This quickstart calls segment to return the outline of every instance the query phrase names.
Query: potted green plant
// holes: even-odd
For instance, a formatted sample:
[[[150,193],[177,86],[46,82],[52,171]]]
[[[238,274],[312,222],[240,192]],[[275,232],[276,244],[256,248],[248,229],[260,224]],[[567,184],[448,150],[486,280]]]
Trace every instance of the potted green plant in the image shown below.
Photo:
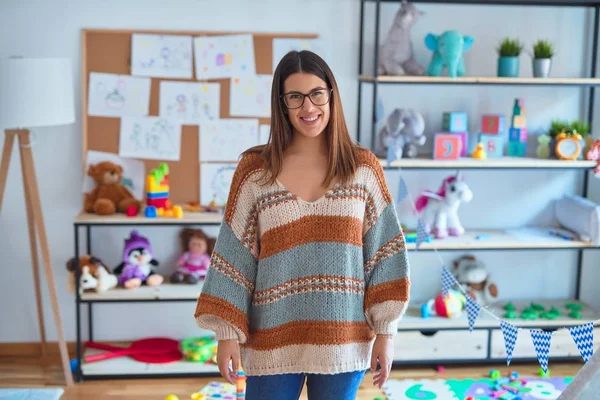
[[[594,140],[593,136],[590,133],[590,129],[589,124],[584,121],[580,120],[576,120],[571,123],[571,128],[582,136],[581,144],[582,150],[580,156],[581,160],[587,152],[591,146]]]
[[[499,55],[498,62],[497,75],[500,77],[517,77],[519,74],[519,57],[523,49],[523,44],[517,39],[505,38],[501,43],[497,49]]]
[[[551,66],[552,58],[555,53],[553,46],[549,41],[540,39],[534,44],[533,49],[533,76],[540,78],[547,78],[549,75]]]

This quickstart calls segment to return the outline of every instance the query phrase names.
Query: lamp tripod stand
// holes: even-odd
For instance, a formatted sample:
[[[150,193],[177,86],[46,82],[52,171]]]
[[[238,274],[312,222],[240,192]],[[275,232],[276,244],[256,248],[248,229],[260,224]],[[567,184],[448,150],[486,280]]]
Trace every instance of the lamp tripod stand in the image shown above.
[[[12,150],[14,146],[15,137],[18,137],[22,175],[27,216],[30,246],[38,316],[41,340],[41,352],[43,357],[46,353],[46,338],[42,305],[40,276],[37,247],[38,237],[53,314],[54,322],[57,332],[59,349],[67,387],[73,385],[73,378],[71,372],[68,352],[64,336],[55,283],[46,234],[31,147],[30,134],[29,130],[6,130],[2,156],[0,164],[0,211],[2,207],[3,196],[5,190]]]

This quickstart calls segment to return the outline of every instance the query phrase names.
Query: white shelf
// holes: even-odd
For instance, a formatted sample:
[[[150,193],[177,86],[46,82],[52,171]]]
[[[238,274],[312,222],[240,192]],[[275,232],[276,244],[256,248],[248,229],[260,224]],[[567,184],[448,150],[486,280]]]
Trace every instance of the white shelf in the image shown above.
[[[432,84],[479,84],[502,85],[571,85],[579,86],[594,85],[600,85],[600,79],[596,78],[573,78],[565,77],[561,78],[553,77],[546,78],[524,77],[517,77],[513,78],[507,77],[484,76],[480,77],[468,76],[458,77],[454,78],[446,76],[387,76],[387,75],[375,77],[371,75],[360,75],[359,80],[363,82],[393,83]]]
[[[214,212],[189,212],[184,211],[182,218],[168,217],[162,217],[150,218],[140,215],[133,217],[129,217],[121,213],[108,216],[103,216],[95,214],[85,213],[81,213],[74,219],[74,223],[80,225],[121,225],[168,224],[220,224],[223,217],[222,213]]]
[[[134,289],[116,288],[101,293],[89,292],[82,293],[81,298],[82,301],[128,301],[151,300],[197,300],[202,289],[203,281],[200,281],[195,284],[180,283],[176,284],[170,283],[164,283],[157,287],[142,286]]]
[[[565,327],[582,324],[600,319],[600,310],[595,309],[586,304],[579,301],[568,299],[558,299],[556,300],[534,300],[512,301],[516,308],[515,312],[517,316],[521,315],[522,310],[533,302],[543,305],[547,311],[552,306],[556,307],[562,314],[554,320],[539,318],[532,320],[528,320],[519,318],[513,319],[504,318],[505,313],[504,306],[508,301],[500,301],[488,308],[497,316],[518,327],[531,327],[535,326],[550,327]],[[468,323],[466,310],[464,310],[460,316],[455,318],[449,318],[434,316],[427,318],[422,318],[420,308],[422,303],[415,303],[410,304],[405,315],[399,324],[399,329],[428,330],[459,328],[463,328],[468,329]],[[500,322],[496,320],[482,310],[476,320],[474,328],[496,328],[500,329]],[[564,307],[566,303],[578,303],[583,305],[584,309],[580,311],[581,319],[575,319],[568,316],[571,311]]]
[[[489,249],[545,249],[550,250],[554,249],[585,248],[591,248],[595,247],[592,243],[570,240],[566,240],[546,233],[547,231],[542,228],[520,228],[522,229],[499,230],[467,230],[464,235],[456,237],[449,236],[443,239],[434,239],[430,242],[423,242],[418,251],[425,250],[466,250]],[[407,243],[408,250],[416,250],[416,243]]]
[[[91,349],[85,349],[83,355],[81,369],[84,375],[92,376],[107,375],[117,376],[126,375],[138,375],[147,374],[151,375],[168,374],[184,374],[219,373],[217,365],[192,362],[183,360],[165,364],[154,364],[139,362],[129,357],[121,357],[99,361],[88,363],[84,362],[85,357],[90,355],[105,352],[101,350]],[[125,347],[129,346],[129,343],[119,343],[118,346]]]
[[[502,168],[543,169],[571,169],[575,168],[586,169],[594,168],[597,162],[584,160],[571,160],[545,159],[525,157],[516,157],[502,156],[504,157],[482,159],[484,160],[467,157],[461,158],[457,160],[437,160],[430,158],[408,158],[402,159],[392,162],[390,167],[395,168],[443,169],[444,168],[452,169],[461,168],[484,168],[495,169]],[[387,161],[384,159],[379,159],[381,165],[387,167]]]

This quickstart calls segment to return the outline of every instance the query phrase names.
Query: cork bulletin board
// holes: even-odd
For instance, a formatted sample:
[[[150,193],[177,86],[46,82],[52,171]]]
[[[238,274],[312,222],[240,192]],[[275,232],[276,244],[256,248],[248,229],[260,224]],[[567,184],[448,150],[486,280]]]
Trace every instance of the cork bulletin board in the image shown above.
[[[82,86],[83,172],[85,177],[87,152],[91,150],[119,154],[119,144],[121,119],[119,117],[93,116],[88,115],[88,103],[89,77],[91,72],[127,75],[131,75],[132,34],[137,33],[168,35],[211,36],[217,35],[250,34],[253,39],[256,74],[273,74],[273,38],[315,39],[319,36],[315,34],[277,34],[271,33],[180,31],[83,29],[81,38],[82,50]],[[164,160],[168,164],[170,172],[170,198],[175,203],[200,202],[200,186],[199,125],[182,125],[181,134],[181,147],[179,160]],[[237,118],[230,113],[230,79],[219,79],[197,80],[193,57],[192,78],[151,78],[150,89],[149,116],[159,116],[159,81],[216,82],[220,83],[220,103],[219,118]],[[146,174],[152,169],[158,167],[163,160],[150,159],[139,159],[144,162]],[[269,118],[253,117],[258,119],[260,124],[270,125]]]

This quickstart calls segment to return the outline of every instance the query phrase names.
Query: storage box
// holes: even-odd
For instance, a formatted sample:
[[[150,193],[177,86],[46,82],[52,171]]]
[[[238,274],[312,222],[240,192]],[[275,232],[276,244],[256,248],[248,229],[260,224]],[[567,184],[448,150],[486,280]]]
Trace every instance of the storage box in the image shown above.
[[[557,221],[562,227],[578,234],[583,241],[590,241],[596,246],[600,245],[600,205],[590,200],[577,195],[566,195],[555,202],[554,209],[554,213]]]
[[[467,125],[468,120],[466,112],[444,112],[443,117],[442,130],[449,132],[463,132],[468,130]]]

